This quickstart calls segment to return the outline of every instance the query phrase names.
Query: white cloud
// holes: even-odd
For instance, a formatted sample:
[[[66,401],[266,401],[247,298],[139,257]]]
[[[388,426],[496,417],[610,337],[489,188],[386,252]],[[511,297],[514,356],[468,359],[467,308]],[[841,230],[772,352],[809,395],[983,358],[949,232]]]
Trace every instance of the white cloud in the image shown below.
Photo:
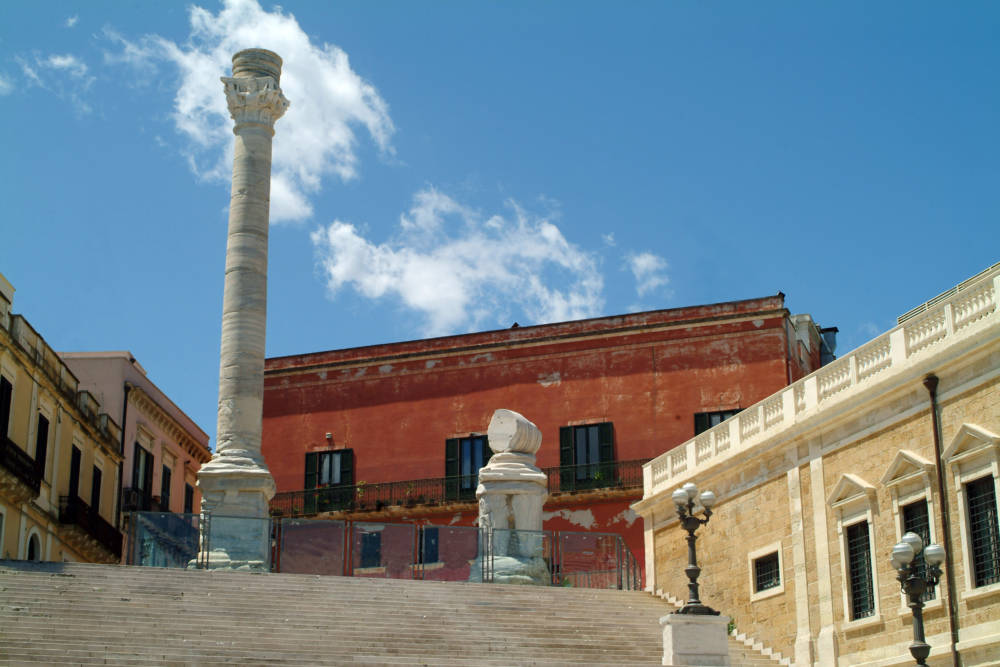
[[[20,67],[28,83],[51,92],[61,99],[70,100],[73,113],[90,113],[92,109],[85,96],[96,79],[90,72],[89,66],[73,54],[52,54],[45,56],[35,53],[28,57],[15,55],[15,60]]]
[[[658,288],[666,286],[669,280],[666,274],[667,262],[661,257],[650,252],[630,253],[626,256],[626,264],[636,280],[636,290],[640,297]]]
[[[72,77],[85,80],[88,79],[88,69],[87,65],[74,56],[70,54],[61,55],[57,54],[53,54],[42,60],[38,64],[51,69],[64,71]],[[94,79],[90,77],[91,83]]]
[[[613,231],[609,233],[602,235],[602,239],[605,245],[612,247],[616,246],[616,242]]]
[[[67,18],[64,24],[66,28],[73,28],[77,23],[79,19],[78,15],[74,15]]]
[[[264,11],[255,0],[226,0],[218,15],[195,5],[189,9],[191,32],[186,43],[180,44],[153,34],[134,43],[109,30],[105,34],[119,45],[120,52],[105,57],[110,62],[125,62],[148,72],[163,61],[176,66],[180,76],[174,102],[173,120],[178,131],[190,140],[184,149],[197,175],[212,180],[229,181],[231,165],[232,125],[219,77],[230,73],[232,54],[247,47],[264,47],[276,52],[284,59],[281,87],[292,106],[277,123],[273,157],[271,220],[303,220],[312,214],[310,197],[320,190],[323,177],[333,173],[344,181],[357,177],[356,127],[364,127],[383,153],[391,154],[394,129],[387,105],[374,86],[353,71],[346,53],[333,44],[314,44],[292,15],[276,7],[273,12]]]
[[[10,79],[4,74],[0,74],[0,96],[10,94],[13,90],[13,85]]]
[[[368,299],[393,297],[425,319],[424,334],[441,335],[485,326],[507,326],[515,313],[534,322],[551,322],[597,315],[603,307],[603,280],[595,257],[567,241],[558,228],[547,218],[534,215],[508,200],[508,214],[481,215],[431,187],[416,193],[412,207],[400,217],[399,234],[392,240],[379,244],[368,240],[356,226],[339,220],[311,234],[331,296],[349,286]]]

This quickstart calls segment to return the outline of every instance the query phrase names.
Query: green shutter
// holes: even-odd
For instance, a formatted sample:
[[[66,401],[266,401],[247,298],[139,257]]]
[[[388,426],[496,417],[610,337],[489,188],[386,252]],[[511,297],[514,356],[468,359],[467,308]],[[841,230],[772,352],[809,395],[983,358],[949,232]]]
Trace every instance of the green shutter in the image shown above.
[[[612,487],[617,485],[614,447],[613,426],[612,422],[606,422],[598,425],[599,453],[601,480],[600,486]]]
[[[560,491],[572,491],[575,487],[575,477],[574,470],[570,467],[574,465],[574,454],[573,439],[574,429],[571,427],[560,427]]]
[[[340,451],[341,485],[354,485],[354,458],[352,449],[346,449]]]
[[[459,439],[447,439],[445,449],[445,497],[449,500],[453,500],[458,499],[459,491]]]
[[[610,421],[598,425],[599,449],[599,461],[602,463],[615,461],[613,435],[613,425]]]
[[[316,512],[317,500],[315,492],[310,493],[309,491],[316,488],[317,481],[318,453],[314,452],[306,453],[305,462],[305,480],[304,487],[305,491],[303,501],[303,509],[305,514],[313,514]]]
[[[131,488],[134,489],[138,488],[139,473],[140,453],[141,448],[138,442],[134,442],[132,474],[131,479]]]
[[[314,452],[306,453],[305,462],[305,477],[304,488],[305,490],[316,488],[317,480],[317,471],[318,453]]]
[[[148,452],[145,458],[145,472],[144,479],[146,482],[147,487],[144,489],[144,493],[147,498],[151,498],[153,485],[153,464],[154,462],[152,453]]]
[[[339,450],[341,480],[340,483],[341,488],[340,497],[336,499],[338,504],[341,509],[348,509],[352,507],[355,498],[356,492],[354,485],[354,467],[353,450],[349,449]]]

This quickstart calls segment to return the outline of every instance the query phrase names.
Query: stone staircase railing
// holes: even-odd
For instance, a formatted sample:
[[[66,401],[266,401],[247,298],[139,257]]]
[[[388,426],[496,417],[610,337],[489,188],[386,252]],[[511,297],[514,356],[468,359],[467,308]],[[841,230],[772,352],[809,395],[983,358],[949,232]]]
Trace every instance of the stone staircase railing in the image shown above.
[[[770,660],[770,664],[791,666],[792,662],[790,658],[784,657],[781,653],[770,648],[734,628],[730,633],[730,640],[731,644],[730,655],[732,661],[734,652],[732,644],[741,648],[746,659],[759,662]],[[676,608],[684,606],[684,601],[658,588],[654,596],[664,600]],[[740,664],[734,661],[733,665]],[[751,653],[747,657],[746,653]]]
[[[667,491],[696,470],[703,469],[743,451],[822,409],[834,406],[874,383],[890,378],[931,350],[952,340],[970,335],[999,323],[1000,264],[980,274],[979,279],[966,283],[933,304],[925,304],[922,311],[911,316],[893,329],[712,428],[659,456],[643,466],[644,498]]]

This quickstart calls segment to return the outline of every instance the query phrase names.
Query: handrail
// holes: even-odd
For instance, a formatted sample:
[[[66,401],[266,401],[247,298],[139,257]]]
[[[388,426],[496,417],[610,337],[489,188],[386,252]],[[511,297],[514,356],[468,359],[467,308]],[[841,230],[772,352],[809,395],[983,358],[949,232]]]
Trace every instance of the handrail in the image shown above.
[[[271,515],[294,516],[306,516],[331,511],[377,511],[390,506],[432,505],[455,502],[475,502],[475,492],[478,480],[475,475],[386,482],[368,482],[278,493],[270,500]],[[629,489],[642,487],[642,465],[646,459],[571,466],[556,466],[543,469],[548,477],[548,489],[550,493],[574,493],[604,489]]]
[[[654,458],[643,466],[645,499],[670,488],[697,468],[713,465],[720,460],[751,447],[817,410],[842,401],[877,378],[881,380],[905,367],[911,360],[957,337],[970,335],[984,326],[999,319],[1000,265],[995,265],[979,276],[979,280],[965,283],[946,298],[923,306],[923,312],[909,314],[898,326],[712,428]]]

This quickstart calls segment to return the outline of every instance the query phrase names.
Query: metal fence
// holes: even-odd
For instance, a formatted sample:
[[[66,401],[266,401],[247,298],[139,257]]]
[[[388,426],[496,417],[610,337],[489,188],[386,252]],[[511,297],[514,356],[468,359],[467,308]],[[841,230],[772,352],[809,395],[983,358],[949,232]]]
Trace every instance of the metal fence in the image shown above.
[[[279,517],[261,519],[161,512],[130,512],[128,516],[127,564],[189,569],[244,568],[276,572],[359,577],[495,583],[513,580],[506,575],[513,560],[532,568],[535,583],[557,586],[638,590],[642,587],[640,566],[620,535],[563,531],[483,531],[476,527],[421,525],[406,523],[359,522]]]
[[[359,482],[355,484],[334,486],[276,494],[270,503],[270,513],[274,516],[292,517],[307,516],[336,511],[377,511],[393,506],[437,505],[455,502],[474,502],[477,479],[471,479],[467,476],[456,476],[378,483]],[[553,493],[577,492],[605,489],[630,489],[643,487],[642,466],[647,459],[572,466],[551,467],[543,469],[548,478],[548,492]]]

